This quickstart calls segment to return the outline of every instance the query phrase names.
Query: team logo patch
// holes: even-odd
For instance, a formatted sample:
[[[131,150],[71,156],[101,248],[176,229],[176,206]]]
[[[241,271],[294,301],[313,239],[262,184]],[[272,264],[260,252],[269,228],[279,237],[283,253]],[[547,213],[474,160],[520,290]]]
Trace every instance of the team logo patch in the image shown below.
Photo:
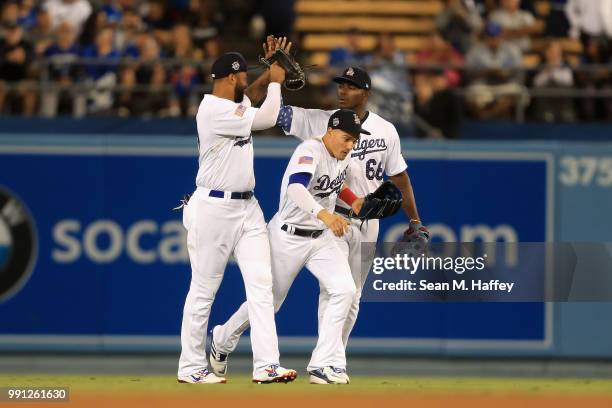
[[[12,193],[0,186],[0,302],[5,301],[19,291],[25,284],[32,273],[37,255],[37,238],[34,220],[23,202]]]
[[[239,105],[236,109],[234,113],[237,116],[242,117],[246,111],[247,109],[247,107],[243,105]]]
[[[312,164],[313,162],[313,158],[309,156],[303,156],[299,158],[298,163],[299,164]]]
[[[349,67],[346,72],[345,74],[348,76],[354,76],[354,71],[352,67]]]
[[[357,115],[355,113],[354,116],[354,120],[355,124],[360,125],[361,123]]]
[[[236,71],[238,71],[240,67],[240,65],[238,61],[234,61],[232,64],[232,68]]]
[[[339,125],[339,117],[338,119],[337,117],[333,119],[332,124],[334,127]]]

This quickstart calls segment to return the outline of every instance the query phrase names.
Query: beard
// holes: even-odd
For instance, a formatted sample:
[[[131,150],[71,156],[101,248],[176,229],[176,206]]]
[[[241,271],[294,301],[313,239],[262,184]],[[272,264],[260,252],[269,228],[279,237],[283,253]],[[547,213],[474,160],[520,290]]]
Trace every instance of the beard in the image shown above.
[[[245,88],[237,85],[235,88],[234,95],[234,102],[238,103],[242,102],[242,101],[244,97],[244,92]]]

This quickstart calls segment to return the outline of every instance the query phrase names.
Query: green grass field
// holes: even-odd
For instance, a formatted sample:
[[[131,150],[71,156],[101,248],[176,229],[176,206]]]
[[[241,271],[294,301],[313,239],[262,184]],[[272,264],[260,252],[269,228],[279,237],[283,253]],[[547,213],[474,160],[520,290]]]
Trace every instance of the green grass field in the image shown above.
[[[102,375],[65,376],[57,375],[12,375],[0,374],[0,386],[31,387],[42,387],[65,386],[70,387],[71,392],[104,392],[115,393],[146,392],[175,393],[196,392],[217,393],[266,393],[270,391],[288,393],[308,393],[329,392],[332,388],[334,393],[395,393],[454,394],[458,393],[552,395],[589,395],[612,396],[612,379],[552,379],[530,378],[486,378],[464,377],[456,378],[434,377],[367,377],[353,376],[350,386],[336,386],[330,387],[309,385],[307,376],[303,375],[293,383],[287,384],[259,385],[250,383],[250,377],[243,375],[228,376],[228,384],[217,386],[192,386],[184,384],[177,384],[174,376],[124,376]]]

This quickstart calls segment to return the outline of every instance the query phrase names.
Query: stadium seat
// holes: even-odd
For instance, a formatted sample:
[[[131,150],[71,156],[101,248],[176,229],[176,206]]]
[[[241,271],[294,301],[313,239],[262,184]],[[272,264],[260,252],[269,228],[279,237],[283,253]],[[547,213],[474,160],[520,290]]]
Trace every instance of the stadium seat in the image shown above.
[[[296,21],[295,27],[298,32],[346,32],[354,28],[358,28],[365,32],[381,32],[404,33],[429,33],[434,30],[435,26],[433,19],[397,17],[390,18],[384,17],[349,17],[327,16],[299,16]]]
[[[302,44],[303,50],[314,51],[328,51],[334,48],[345,46],[347,45],[347,39],[345,34],[308,34],[304,36]],[[403,51],[414,51],[422,48],[427,40],[425,36],[411,35],[397,35],[395,39],[396,46]],[[364,50],[370,50],[374,48],[376,44],[376,35],[361,35],[359,41],[360,48]]]
[[[361,0],[354,1],[338,0],[333,1],[309,0],[301,0],[296,3],[295,9],[298,15],[313,14],[355,15],[391,15],[434,16],[442,10],[442,4],[438,1],[425,1],[421,0],[417,1],[383,1]]]

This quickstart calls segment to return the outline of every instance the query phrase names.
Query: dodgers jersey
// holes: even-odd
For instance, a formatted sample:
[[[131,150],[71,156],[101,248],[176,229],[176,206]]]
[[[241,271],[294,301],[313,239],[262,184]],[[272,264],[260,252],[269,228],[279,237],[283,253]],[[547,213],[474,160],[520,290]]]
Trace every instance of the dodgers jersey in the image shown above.
[[[245,96],[241,104],[210,94],[206,94],[200,104],[196,117],[198,136],[199,158],[199,167],[196,179],[196,186],[210,189],[235,192],[244,192],[253,190],[255,186],[254,167],[254,157],[251,130],[252,125],[257,109],[253,108],[249,99]]]
[[[377,189],[383,182],[383,175],[394,176],[404,171],[407,167],[405,160],[402,155],[399,137],[394,125],[375,113],[368,112],[362,122],[362,128],[369,131],[371,135],[362,134],[359,141],[355,145],[350,155],[351,159],[348,174],[347,183],[351,190],[359,197],[363,197]],[[327,110],[307,109],[291,106],[293,116],[289,133],[303,140],[322,135],[326,132],[329,118],[336,110]],[[344,207],[349,208],[341,199],[338,204]]]
[[[349,154],[345,160],[340,161],[331,155],[320,138],[314,138],[303,142],[297,147],[292,156],[287,167],[282,180],[278,216],[280,222],[292,225],[299,228],[310,229],[325,229],[326,225],[314,215],[308,213],[297,206],[287,195],[289,178],[292,174],[301,173],[308,173],[313,175],[306,189],[322,207],[333,213],[334,208],[337,197],[345,181],[350,161]]]

